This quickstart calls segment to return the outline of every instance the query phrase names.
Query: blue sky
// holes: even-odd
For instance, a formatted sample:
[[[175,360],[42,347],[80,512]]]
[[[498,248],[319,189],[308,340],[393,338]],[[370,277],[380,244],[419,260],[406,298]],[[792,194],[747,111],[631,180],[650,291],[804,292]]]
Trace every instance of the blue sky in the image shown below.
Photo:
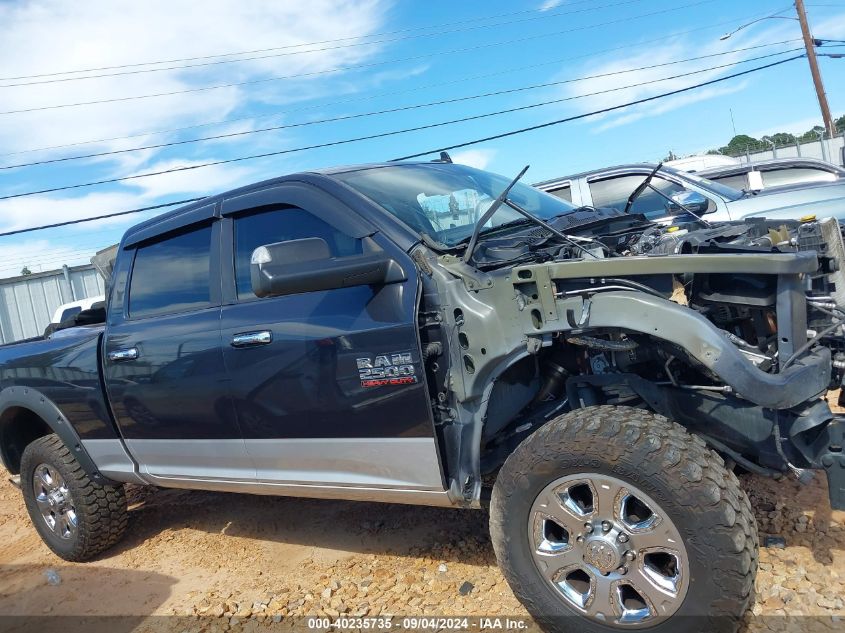
[[[257,83],[158,97],[0,115],[0,166],[103,152],[362,113],[625,70],[708,55],[706,59],[427,108],[36,167],[0,171],[0,196],[334,141],[560,99],[567,101],[471,122],[380,139],[100,186],[0,201],[0,232],[214,193],[276,175],[330,165],[378,161],[574,115],[679,88],[778,59],[774,58],[718,70],[705,69],[799,47],[801,42],[761,46],[800,37],[797,21],[777,19],[758,23],[721,42],[719,36],[752,19],[777,12],[792,16],[787,0],[632,0],[504,1],[394,0],[253,2],[213,0],[199,4],[166,2],[126,3],[41,1],[0,3],[0,77],[9,78],[109,66],[273,48],[252,61],[3,88],[34,79],[0,80],[0,112],[247,82]],[[724,144],[732,137],[731,108],[738,132],[758,136],[776,131],[802,132],[821,120],[805,59],[646,105],[455,151],[454,159],[509,175],[530,163],[529,182],[622,162],[662,159],[670,150],[684,156]],[[0,239],[0,278],[18,273],[25,264],[34,271],[87,262],[93,251],[117,241],[125,228],[149,215],[143,214]],[[845,2],[807,2],[815,37],[845,40]],[[845,114],[845,59],[820,60],[834,116]],[[693,76],[581,98],[586,94],[704,69]],[[277,49],[344,37],[336,43]],[[69,73],[52,79],[115,72]],[[86,144],[56,149],[38,149],[81,142]],[[750,47],[761,47],[722,56],[716,54]],[[161,64],[134,67],[145,70],[161,69]],[[220,122],[180,131],[156,132]],[[276,81],[274,76],[308,75]]]

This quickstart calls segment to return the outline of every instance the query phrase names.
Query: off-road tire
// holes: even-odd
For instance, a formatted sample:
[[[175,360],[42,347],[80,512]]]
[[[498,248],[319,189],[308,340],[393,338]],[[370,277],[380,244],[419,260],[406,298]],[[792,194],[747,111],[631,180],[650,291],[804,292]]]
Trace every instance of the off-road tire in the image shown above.
[[[598,473],[615,477],[647,492],[657,501],[679,530],[689,558],[690,580],[685,598],[674,616],[657,621],[648,631],[679,631],[685,633],[735,630],[752,597],[758,559],[758,533],[750,504],[735,475],[725,468],[723,460],[700,439],[664,417],[643,410],[626,407],[596,406],[576,410],[552,420],[523,441],[502,466],[493,490],[490,511],[491,538],[500,567],[518,599],[546,631],[619,631],[617,627],[584,617],[564,602],[539,572],[532,558],[528,523],[532,504],[541,490],[560,477],[582,473]]]
[[[127,504],[123,485],[103,485],[93,482],[58,436],[51,434],[35,440],[24,449],[21,462],[21,487],[31,521],[44,542],[53,552],[64,560],[76,562],[89,560],[116,544],[125,533],[128,522]],[[34,471],[41,464],[47,464],[59,472],[67,485],[78,519],[78,528],[74,536],[64,539],[50,530],[38,509],[32,484]]]

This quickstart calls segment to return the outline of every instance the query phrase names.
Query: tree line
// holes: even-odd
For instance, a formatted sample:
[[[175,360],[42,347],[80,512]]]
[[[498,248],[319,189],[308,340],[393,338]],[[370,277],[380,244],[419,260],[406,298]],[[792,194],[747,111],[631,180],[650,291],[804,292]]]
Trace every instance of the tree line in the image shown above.
[[[818,125],[799,135],[786,132],[780,132],[770,135],[766,135],[759,139],[743,134],[736,135],[725,145],[716,149],[710,149],[707,154],[737,155],[747,152],[756,152],[771,149],[772,144],[779,147],[818,140],[826,129]],[[835,120],[836,129],[841,132],[845,130],[845,114]]]

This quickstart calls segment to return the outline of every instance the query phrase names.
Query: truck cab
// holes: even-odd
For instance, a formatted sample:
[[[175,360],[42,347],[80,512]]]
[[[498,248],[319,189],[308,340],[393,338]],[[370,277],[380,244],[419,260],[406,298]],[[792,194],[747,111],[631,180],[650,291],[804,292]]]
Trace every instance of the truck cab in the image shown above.
[[[445,496],[425,380],[422,374],[416,316],[421,287],[410,257],[366,219],[321,189],[319,176],[309,180],[284,181],[223,196],[220,200],[193,206],[174,216],[129,230],[123,241],[117,262],[104,342],[104,381],[117,425],[142,477],[160,485],[328,496],[419,498],[433,501]],[[252,253],[265,244],[310,245],[288,264],[301,267],[297,291],[260,297],[255,294],[250,275]],[[394,262],[399,275],[390,284],[326,288],[306,277],[328,261],[364,257],[364,253],[378,253]],[[410,371],[404,384],[383,384],[365,376],[363,365],[373,365],[368,376],[393,369],[399,356]]]

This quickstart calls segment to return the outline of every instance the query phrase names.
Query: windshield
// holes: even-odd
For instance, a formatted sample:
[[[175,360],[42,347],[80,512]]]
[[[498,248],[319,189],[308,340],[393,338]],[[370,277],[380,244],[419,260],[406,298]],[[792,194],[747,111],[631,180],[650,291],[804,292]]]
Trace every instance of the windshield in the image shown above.
[[[730,201],[738,200],[744,196],[744,192],[720,183],[702,177],[693,173],[675,171],[675,173],[695,183],[702,188],[713,192]]]
[[[428,163],[377,167],[332,175],[366,196],[418,232],[427,234],[442,244],[453,246],[470,237],[475,224],[512,179],[462,165],[439,163]],[[572,204],[518,182],[507,197],[530,213],[545,220],[568,213],[575,209]],[[509,207],[503,204],[483,227],[490,228],[525,218]]]

